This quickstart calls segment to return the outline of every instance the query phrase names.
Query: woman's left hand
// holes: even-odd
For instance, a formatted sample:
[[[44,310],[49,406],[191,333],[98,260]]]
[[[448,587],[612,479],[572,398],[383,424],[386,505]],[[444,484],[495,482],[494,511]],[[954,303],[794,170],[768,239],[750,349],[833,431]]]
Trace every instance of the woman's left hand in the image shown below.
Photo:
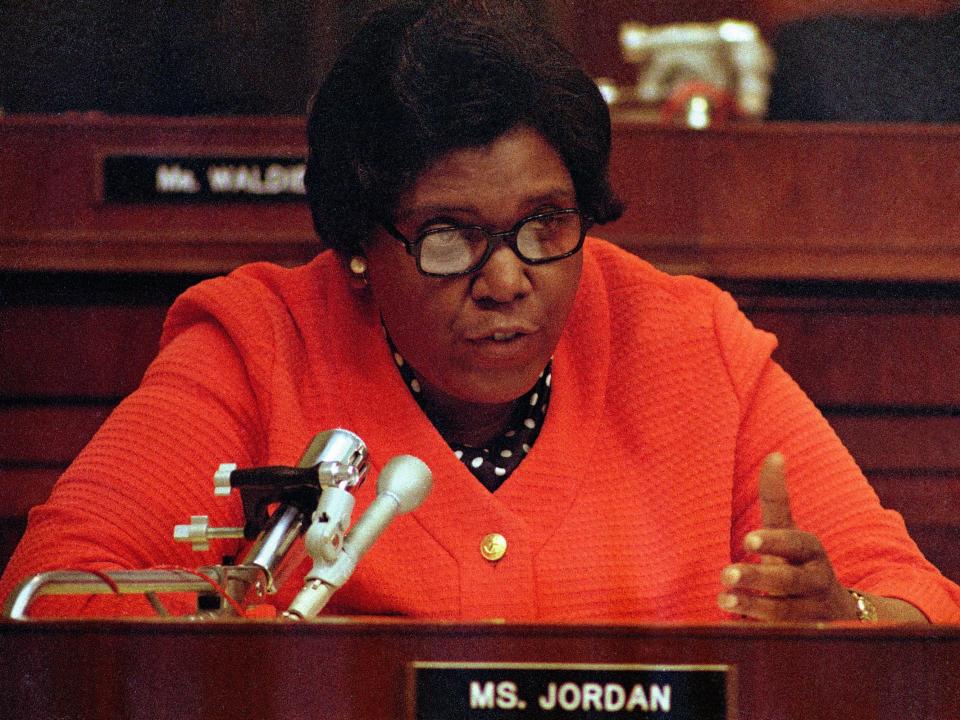
[[[738,563],[729,565],[722,570],[721,581],[727,588],[718,598],[718,604],[724,611],[750,618],[769,621],[802,621],[853,620],[857,618],[856,601],[837,579],[826,551],[816,536],[797,528],[791,515],[786,485],[785,462],[782,454],[774,453],[764,458],[759,475],[759,497],[763,527],[747,534],[744,539],[744,550],[760,555],[760,563]]]

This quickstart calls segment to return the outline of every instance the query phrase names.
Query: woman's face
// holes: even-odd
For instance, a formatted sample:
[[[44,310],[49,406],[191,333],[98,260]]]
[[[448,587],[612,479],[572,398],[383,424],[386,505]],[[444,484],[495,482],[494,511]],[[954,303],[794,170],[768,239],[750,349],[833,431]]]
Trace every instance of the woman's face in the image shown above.
[[[380,229],[367,247],[369,285],[394,345],[419,376],[425,392],[468,403],[501,404],[517,399],[532,387],[554,351],[575,298],[582,265],[582,253],[537,267],[525,264],[504,244],[499,245],[483,267],[469,275],[447,279],[423,276],[401,242]],[[520,126],[485,146],[452,151],[426,168],[399,201],[394,224],[403,235],[413,240],[436,223],[479,225],[490,231],[508,230],[521,218],[543,211],[576,207],[575,189],[565,164],[544,138],[533,130]]]

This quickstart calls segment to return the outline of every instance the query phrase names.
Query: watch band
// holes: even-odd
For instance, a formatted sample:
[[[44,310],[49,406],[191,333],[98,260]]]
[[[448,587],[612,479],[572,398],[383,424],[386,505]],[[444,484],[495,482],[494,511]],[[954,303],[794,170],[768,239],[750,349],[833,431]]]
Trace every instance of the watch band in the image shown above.
[[[871,599],[855,590],[849,589],[848,591],[856,602],[856,607],[857,617],[860,622],[870,623],[874,623],[878,622],[878,617],[877,608],[875,604]]]

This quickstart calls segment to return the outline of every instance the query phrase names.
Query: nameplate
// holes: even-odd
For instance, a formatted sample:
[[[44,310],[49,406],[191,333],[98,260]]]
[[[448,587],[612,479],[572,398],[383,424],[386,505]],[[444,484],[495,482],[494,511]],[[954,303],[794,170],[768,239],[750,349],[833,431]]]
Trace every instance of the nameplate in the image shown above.
[[[485,720],[569,718],[583,719],[656,718],[663,720],[735,720],[735,669],[725,665],[634,665],[521,663],[517,664],[417,662],[411,664],[409,682],[409,719],[414,720]]]
[[[186,203],[237,202],[247,203],[304,201],[305,193],[304,183],[305,163],[301,158],[249,156],[175,156],[167,157],[132,155],[109,155],[102,160],[103,202],[124,204],[137,203]]]

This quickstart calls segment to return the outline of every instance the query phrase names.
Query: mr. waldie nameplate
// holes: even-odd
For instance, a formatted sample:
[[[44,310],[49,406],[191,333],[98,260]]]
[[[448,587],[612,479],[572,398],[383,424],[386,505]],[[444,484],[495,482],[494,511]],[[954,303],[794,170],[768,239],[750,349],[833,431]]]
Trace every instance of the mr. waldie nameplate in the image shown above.
[[[408,691],[410,720],[486,720],[655,718],[661,720],[736,720],[735,669],[725,665],[629,665],[583,664],[415,662],[410,665]]]
[[[278,202],[303,201],[305,194],[304,180],[305,162],[298,158],[263,156],[178,156],[108,155],[102,160],[103,201],[107,203],[145,203]]]

